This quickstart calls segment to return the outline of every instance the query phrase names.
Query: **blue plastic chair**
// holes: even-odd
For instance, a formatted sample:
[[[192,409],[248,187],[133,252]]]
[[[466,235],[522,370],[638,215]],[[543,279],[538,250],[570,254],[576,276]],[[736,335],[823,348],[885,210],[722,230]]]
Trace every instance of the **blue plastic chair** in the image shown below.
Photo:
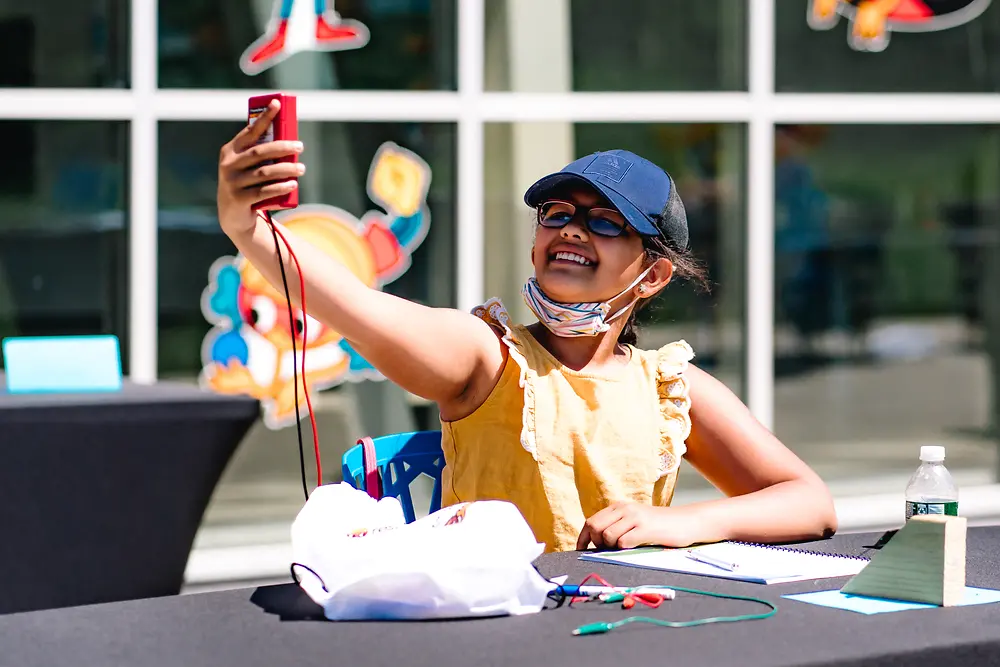
[[[399,500],[408,523],[416,519],[409,485],[421,474],[426,474],[434,480],[434,484],[428,514],[441,509],[441,478],[444,467],[444,458],[441,446],[441,431],[422,431],[389,435],[372,439],[375,446],[376,464],[382,483],[382,497],[395,497]],[[361,491],[367,491],[364,478],[363,445],[357,444],[342,456],[342,472],[344,481]]]

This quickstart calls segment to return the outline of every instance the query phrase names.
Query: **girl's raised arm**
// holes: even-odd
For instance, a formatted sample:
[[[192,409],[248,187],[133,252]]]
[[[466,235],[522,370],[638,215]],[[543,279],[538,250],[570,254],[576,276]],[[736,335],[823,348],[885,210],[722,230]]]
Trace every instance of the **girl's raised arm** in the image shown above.
[[[470,314],[452,309],[427,307],[368,287],[344,266],[279,225],[299,262],[306,291],[308,314],[341,333],[363,357],[389,379],[414,394],[439,403],[443,417],[463,412],[462,407],[470,398],[481,400],[483,389],[495,383],[505,360],[503,345],[488,324]],[[284,290],[272,233],[262,216],[251,209],[253,203],[294,190],[305,166],[297,162],[261,163],[301,152],[301,143],[282,141],[255,144],[275,116],[280,104],[274,100],[266,111],[221,149],[219,165],[218,209],[221,226],[247,260],[279,291]],[[291,300],[298,305],[300,290],[298,271],[283,244],[279,243]]]

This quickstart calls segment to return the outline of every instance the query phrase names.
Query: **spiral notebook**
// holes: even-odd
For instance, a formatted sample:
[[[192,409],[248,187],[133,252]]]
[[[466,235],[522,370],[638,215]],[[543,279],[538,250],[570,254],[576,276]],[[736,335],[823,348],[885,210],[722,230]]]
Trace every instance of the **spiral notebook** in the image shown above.
[[[818,579],[852,576],[861,571],[869,561],[861,557],[836,555],[788,548],[746,543],[725,542],[684,549],[649,547],[609,552],[594,552],[581,555],[580,560],[744,581],[763,584],[773,584]]]

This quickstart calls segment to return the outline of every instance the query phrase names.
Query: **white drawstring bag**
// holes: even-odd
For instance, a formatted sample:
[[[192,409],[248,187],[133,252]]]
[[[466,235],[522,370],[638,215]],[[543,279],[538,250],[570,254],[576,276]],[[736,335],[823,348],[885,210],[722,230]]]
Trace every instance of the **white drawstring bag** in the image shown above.
[[[292,568],[303,590],[321,607],[329,620],[450,618],[480,616],[515,615],[539,612],[554,585],[541,576],[531,563],[544,551],[520,513],[512,503],[497,501],[471,502],[443,509],[406,525],[400,504],[394,497],[377,500],[345,483],[320,486],[314,490],[292,525]]]

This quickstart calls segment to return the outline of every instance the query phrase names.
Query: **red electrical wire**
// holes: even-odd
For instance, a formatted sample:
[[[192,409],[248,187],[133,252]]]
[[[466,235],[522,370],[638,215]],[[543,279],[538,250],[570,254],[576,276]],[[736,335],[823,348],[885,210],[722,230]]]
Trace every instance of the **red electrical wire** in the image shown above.
[[[659,607],[663,601],[663,596],[655,593],[633,593],[624,593],[622,601],[624,609],[630,609],[634,607],[636,601],[641,602],[648,607],[653,608]],[[597,573],[590,573],[581,581],[580,586],[585,585],[589,580],[594,579],[603,586],[610,588],[615,588],[612,585]],[[574,602],[585,602],[590,598],[584,597],[574,597],[569,600],[568,606],[572,606]]]
[[[303,389],[305,395],[312,433],[317,472],[317,486],[322,486],[322,468],[317,427],[306,380],[306,352],[307,332],[307,311],[304,279],[300,264],[290,244],[281,231],[273,221],[269,221],[271,228],[284,244],[295,266],[299,277],[301,306],[303,326],[302,338],[301,373]],[[294,330],[289,333],[294,337]]]
[[[596,581],[601,585],[610,588],[614,587],[597,573],[593,572],[589,574],[581,581],[579,585],[582,586],[592,579]],[[573,602],[581,602],[586,601],[590,598],[577,596],[570,599],[568,606],[572,606]]]

